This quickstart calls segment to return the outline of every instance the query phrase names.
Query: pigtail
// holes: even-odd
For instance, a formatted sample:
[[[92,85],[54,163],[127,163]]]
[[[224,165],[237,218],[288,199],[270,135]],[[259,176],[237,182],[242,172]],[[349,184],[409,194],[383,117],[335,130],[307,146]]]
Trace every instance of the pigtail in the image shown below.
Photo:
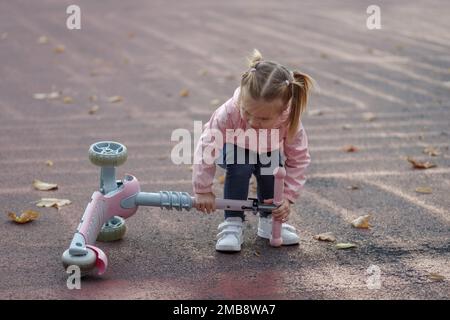
[[[258,49],[254,49],[252,55],[247,59],[249,68],[247,71],[242,74],[241,84],[241,88],[244,87],[248,89],[248,91],[253,98],[257,99],[259,96],[255,94],[261,92],[261,81],[258,81],[257,76],[257,70],[259,63],[263,61],[262,55]],[[242,95],[242,90],[241,93]]]
[[[255,49],[254,49],[252,54],[248,60],[248,64],[249,68],[255,68],[259,62],[260,62],[263,60],[262,55],[259,50]]]
[[[297,132],[300,123],[300,119],[302,114],[306,109],[308,98],[309,92],[313,86],[313,81],[311,77],[306,74],[301,73],[297,71],[293,71],[293,76],[294,80],[290,84],[292,92],[291,104],[291,108],[288,121],[289,125],[288,132],[288,140],[293,139]]]

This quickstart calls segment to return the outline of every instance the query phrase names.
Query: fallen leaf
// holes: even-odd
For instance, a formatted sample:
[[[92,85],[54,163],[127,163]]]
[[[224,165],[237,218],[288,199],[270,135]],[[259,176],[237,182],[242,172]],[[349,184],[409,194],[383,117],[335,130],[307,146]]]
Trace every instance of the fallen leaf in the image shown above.
[[[63,99],[63,103],[68,104],[74,103],[73,102],[73,98],[69,96],[65,96]]]
[[[358,190],[359,188],[359,186],[353,185],[349,186],[347,186],[346,189],[351,190]]]
[[[259,257],[260,256],[260,252],[259,251],[255,251],[254,254],[255,256]]]
[[[369,122],[373,121],[377,118],[376,115],[370,112],[368,112],[363,114],[363,118],[364,120]]]
[[[117,103],[123,101],[123,98],[120,96],[113,96],[109,98],[109,102],[113,103]]]
[[[182,89],[179,94],[181,97],[185,97],[189,96],[189,91],[186,89]]]
[[[427,276],[429,276],[430,280],[435,281],[444,281],[445,279],[445,277],[439,274],[435,273],[431,273]]]
[[[54,48],[54,52],[57,53],[61,53],[65,52],[65,46],[63,45],[58,45]]]
[[[66,205],[71,204],[71,201],[67,199],[46,198],[45,198],[40,199],[42,200],[37,201],[36,206],[41,207],[55,207],[58,209],[63,206]]]
[[[217,106],[220,102],[220,100],[218,99],[214,99],[210,101],[211,106]]]
[[[343,150],[346,152],[355,152],[359,150],[358,148],[352,145],[346,145],[348,146],[344,146]]]
[[[49,183],[48,183],[35,179],[33,182],[33,187],[38,190],[43,191],[47,191],[51,190],[58,189],[58,188],[57,184]]]
[[[90,101],[92,102],[96,102],[98,99],[96,95],[91,95],[89,98]]]
[[[327,233],[323,233],[313,236],[313,237],[315,240],[331,242],[335,242],[337,240],[332,232],[325,232]]]
[[[346,124],[342,126],[342,129],[345,130],[350,130],[352,128],[351,125]]]
[[[92,106],[89,110],[89,114],[94,114],[99,110],[99,106],[97,105]]]
[[[224,184],[225,180],[225,175],[222,175],[217,178],[219,179],[217,179],[220,184]]]
[[[54,163],[52,162],[54,161],[48,160],[45,162],[46,165],[50,167],[53,166]]]
[[[423,154],[424,153],[430,156],[437,156],[441,154],[441,153],[438,148],[437,148],[430,146],[428,147],[427,147],[423,150]]]
[[[250,185],[250,191],[254,193],[258,192],[257,191],[257,181],[255,176],[253,174],[252,177],[251,177],[249,185]]]
[[[336,243],[336,248],[339,249],[344,249],[355,248],[356,246],[355,244],[349,243],[338,243],[337,245]]]
[[[60,93],[55,91],[56,92],[52,92],[48,94],[47,93],[47,98],[50,99],[58,99],[60,97]]]
[[[39,217],[39,213],[35,211],[31,210],[26,210],[19,216],[15,215],[17,214],[13,212],[9,212],[8,215],[8,217],[13,221],[19,224],[23,224],[37,219]]]
[[[418,193],[426,194],[430,194],[432,193],[432,189],[429,187],[419,187],[414,190]]]
[[[356,228],[367,229],[370,227],[369,224],[370,215],[365,215],[357,218],[351,222],[351,225]]]
[[[39,37],[37,42],[40,44],[47,44],[49,42],[47,37],[45,36],[41,36]]]
[[[427,169],[431,168],[436,167],[436,164],[434,164],[430,162],[427,161],[425,162],[418,161],[410,157],[408,157],[407,160],[408,161],[413,165],[413,168],[418,169]]]
[[[324,114],[323,110],[317,109],[309,111],[308,110],[308,115],[313,116],[319,116]]]
[[[39,100],[43,100],[47,99],[47,96],[49,96],[45,93],[35,93],[33,96],[34,99]]]

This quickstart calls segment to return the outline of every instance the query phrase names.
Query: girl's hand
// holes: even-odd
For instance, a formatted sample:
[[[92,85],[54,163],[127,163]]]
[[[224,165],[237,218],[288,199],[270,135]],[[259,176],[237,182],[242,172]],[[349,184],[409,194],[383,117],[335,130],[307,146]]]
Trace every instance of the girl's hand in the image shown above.
[[[208,213],[208,214],[215,211],[216,210],[215,201],[216,197],[214,193],[210,192],[211,193],[196,193],[195,196],[195,208],[200,211]]]
[[[278,220],[282,222],[286,222],[290,213],[290,204],[289,200],[285,199],[284,198],[282,203],[279,207],[272,211],[272,215],[275,220]],[[268,199],[270,200],[264,200],[264,203],[271,204],[273,203],[273,199]]]

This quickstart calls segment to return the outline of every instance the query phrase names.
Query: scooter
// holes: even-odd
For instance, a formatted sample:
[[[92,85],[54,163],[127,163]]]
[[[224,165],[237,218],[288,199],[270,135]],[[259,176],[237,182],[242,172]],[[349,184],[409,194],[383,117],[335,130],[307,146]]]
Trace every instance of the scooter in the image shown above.
[[[91,200],[87,206],[68,249],[62,255],[62,261],[65,268],[74,265],[79,267],[82,275],[93,274],[102,275],[107,270],[108,262],[106,254],[95,245],[96,241],[105,242],[120,240],[124,235],[126,230],[125,220],[135,214],[139,206],[151,206],[170,210],[174,209],[178,211],[195,208],[195,198],[186,192],[168,191],[161,191],[154,193],[142,192],[137,178],[128,174],[121,180],[116,180],[116,168],[127,161],[127,149],[123,144],[112,141],[101,141],[91,145],[89,149],[89,158],[92,163],[100,167],[100,188],[92,194]],[[237,211],[271,212],[281,204],[286,172],[282,166],[274,169],[274,197],[273,204],[266,204],[252,198],[245,200],[216,199],[216,209],[232,210]],[[282,246],[281,229],[281,221],[273,220],[270,244],[275,247]]]

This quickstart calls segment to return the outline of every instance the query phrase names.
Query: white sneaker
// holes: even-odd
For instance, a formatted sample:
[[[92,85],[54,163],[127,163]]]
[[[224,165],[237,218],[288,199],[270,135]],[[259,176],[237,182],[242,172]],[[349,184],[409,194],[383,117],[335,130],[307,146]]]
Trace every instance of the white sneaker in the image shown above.
[[[216,251],[231,251],[236,252],[241,251],[241,246],[243,242],[243,220],[239,217],[231,217],[222,222],[218,227],[219,232],[217,236]]]
[[[296,230],[293,226],[286,223],[282,223],[281,236],[283,241],[282,245],[293,245],[299,243],[299,237],[296,232]],[[270,215],[267,217],[259,217],[258,230],[257,235],[262,238],[269,239],[272,233],[272,218]]]

